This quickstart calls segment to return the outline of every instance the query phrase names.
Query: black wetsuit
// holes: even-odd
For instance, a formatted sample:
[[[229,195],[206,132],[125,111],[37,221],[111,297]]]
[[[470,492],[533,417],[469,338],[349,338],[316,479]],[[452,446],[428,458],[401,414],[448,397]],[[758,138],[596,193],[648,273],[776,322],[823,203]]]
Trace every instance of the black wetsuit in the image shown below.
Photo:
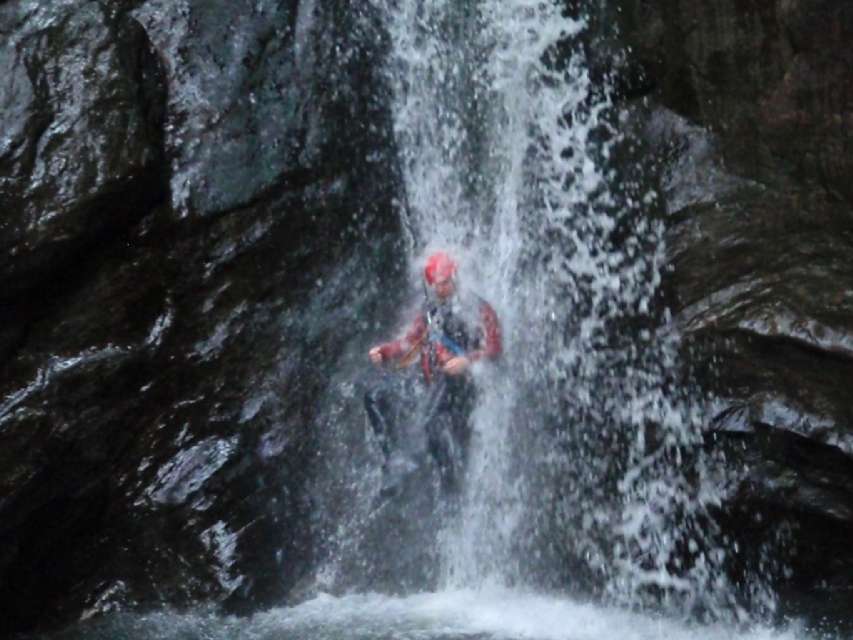
[[[397,437],[401,430],[400,420],[407,417],[402,405],[413,402],[414,395],[424,396],[420,414],[413,417],[427,436],[427,448],[438,469],[443,488],[448,491],[457,489],[466,463],[471,434],[469,420],[475,399],[475,386],[468,375],[450,376],[441,373],[435,355],[435,347],[439,341],[457,355],[464,355],[477,347],[477,328],[454,312],[450,304],[434,306],[426,312],[430,331],[427,346],[432,374],[426,388],[415,389],[413,385],[423,384],[400,375],[365,393],[365,407],[372,427],[387,463],[392,451],[398,447]]]

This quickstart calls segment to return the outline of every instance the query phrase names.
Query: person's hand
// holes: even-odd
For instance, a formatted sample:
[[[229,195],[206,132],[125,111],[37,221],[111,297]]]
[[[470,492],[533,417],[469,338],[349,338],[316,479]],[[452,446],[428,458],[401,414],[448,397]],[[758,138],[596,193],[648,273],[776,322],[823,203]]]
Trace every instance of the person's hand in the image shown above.
[[[464,374],[470,366],[470,361],[465,356],[458,356],[452,358],[445,363],[442,369],[445,374],[452,376],[456,376]]]
[[[371,348],[368,355],[372,363],[376,365],[380,365],[383,361],[383,357],[380,345],[375,347]]]

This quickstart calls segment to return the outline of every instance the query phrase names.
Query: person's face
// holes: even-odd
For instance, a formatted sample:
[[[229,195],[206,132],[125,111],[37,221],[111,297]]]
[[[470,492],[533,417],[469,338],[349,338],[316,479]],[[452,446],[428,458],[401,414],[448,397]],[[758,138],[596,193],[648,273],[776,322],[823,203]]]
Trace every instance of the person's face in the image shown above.
[[[440,300],[445,300],[453,295],[455,291],[455,286],[452,277],[445,278],[437,278],[433,285],[433,289]]]

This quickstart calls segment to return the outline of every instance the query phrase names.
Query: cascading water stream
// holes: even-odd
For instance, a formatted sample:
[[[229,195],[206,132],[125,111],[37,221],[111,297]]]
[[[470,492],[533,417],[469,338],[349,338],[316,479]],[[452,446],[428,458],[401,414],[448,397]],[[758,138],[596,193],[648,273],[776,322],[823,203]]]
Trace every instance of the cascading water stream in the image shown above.
[[[449,246],[463,257],[462,281],[495,304],[505,329],[507,349],[501,368],[480,375],[480,405],[472,417],[475,436],[461,516],[445,526],[442,538],[443,584],[460,586],[486,582],[551,581],[552,576],[530,576],[548,564],[534,559],[543,555],[555,562],[580,562],[614,595],[633,603],[642,592],[662,592],[679,603],[717,609],[733,605],[719,570],[721,553],[700,529],[707,504],[718,498],[703,480],[701,461],[694,461],[698,475],[688,483],[678,464],[701,443],[686,392],[672,387],[677,339],[655,306],[663,259],[662,223],[649,214],[656,194],[613,168],[611,158],[624,143],[607,87],[594,87],[580,41],[586,20],[567,18],[558,2],[496,0],[468,3],[412,0],[382,3],[393,41],[388,73],[395,92],[395,130],[407,184],[406,223],[412,234],[413,279],[425,251]],[[684,543],[692,565],[678,567]]]
[[[514,329],[521,319],[516,274],[523,248],[520,212],[525,186],[525,159],[531,119],[528,83],[545,49],[564,34],[576,32],[580,25],[561,17],[557,11],[501,2],[470,4],[410,2],[387,9],[394,48],[388,71],[396,94],[395,127],[406,180],[407,200],[406,218],[413,235],[412,264],[417,265],[427,249],[449,247],[462,258],[461,286],[484,294],[500,313],[507,345],[521,345]],[[508,347],[501,370],[488,367],[478,373],[481,402],[472,417],[474,436],[461,517],[447,523],[442,535],[443,584],[460,586],[491,581],[501,583],[515,576],[513,542],[523,512],[524,486],[514,468],[512,454],[516,440],[511,433],[518,395],[511,371],[524,365],[521,350]]]

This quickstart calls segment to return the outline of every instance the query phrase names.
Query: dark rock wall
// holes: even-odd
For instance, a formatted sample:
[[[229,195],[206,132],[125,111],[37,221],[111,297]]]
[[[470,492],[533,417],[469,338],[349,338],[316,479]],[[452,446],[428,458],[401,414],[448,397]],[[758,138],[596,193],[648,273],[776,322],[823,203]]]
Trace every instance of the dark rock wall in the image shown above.
[[[627,0],[620,3],[620,25],[631,50],[633,88],[650,112],[647,133],[663,164],[663,187],[670,213],[671,298],[687,340],[687,351],[699,380],[714,400],[708,441],[713,450],[726,452],[727,466],[740,480],[721,518],[739,549],[732,570],[744,586],[750,571],[773,582],[789,608],[804,607],[848,617],[853,601],[853,554],[848,542],[853,534],[853,240],[853,74],[853,49],[853,5],[827,0],[782,0],[755,2],[721,0],[648,2]]]
[[[69,261],[104,234],[135,222],[164,196],[162,126],[164,93],[159,69],[141,25],[123,16],[111,15],[106,6],[94,2],[51,5],[9,3],[0,9],[0,30],[4,43],[0,59],[0,74],[4,79],[2,106],[4,132],[0,151],[2,199],[4,206],[0,252],[0,290],[5,298],[32,287],[63,261]]]
[[[833,3],[826,0],[781,0],[761,2],[667,0],[663,2],[623,2],[626,27],[637,58],[641,60],[663,103],[689,118],[712,128],[720,137],[720,151],[731,170],[775,186],[782,175],[818,187],[850,202],[853,194],[850,189],[853,104],[853,82],[850,77],[853,54],[848,45],[853,29],[853,7],[846,3]]]
[[[395,296],[378,297],[371,286],[380,264],[393,292],[401,250],[392,198],[398,184],[381,73],[384,37],[370,14],[337,0],[304,1],[30,2],[20,0],[0,4],[0,354],[0,603],[0,634],[44,628],[120,606],[188,603],[200,598],[224,603],[234,612],[281,600],[309,568],[313,553],[308,486],[316,441],[312,428],[322,391],[346,344],[363,342],[371,319],[389,311]]]

